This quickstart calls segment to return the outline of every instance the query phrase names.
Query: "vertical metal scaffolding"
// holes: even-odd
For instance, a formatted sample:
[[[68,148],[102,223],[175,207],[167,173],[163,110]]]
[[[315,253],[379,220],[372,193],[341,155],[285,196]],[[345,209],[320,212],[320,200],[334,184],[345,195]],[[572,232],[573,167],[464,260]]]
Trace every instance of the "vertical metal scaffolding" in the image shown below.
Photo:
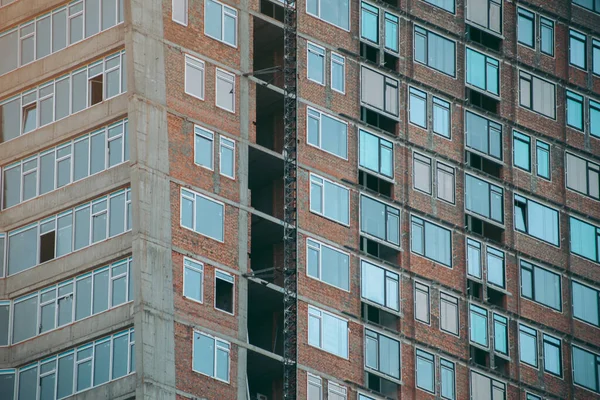
[[[284,314],[283,347],[284,366],[283,387],[283,398],[287,400],[295,400],[297,393],[297,242],[297,16],[294,0],[285,0],[284,11],[284,63],[283,67],[284,81],[284,145],[283,149],[284,167],[284,261],[283,269],[284,281]]]

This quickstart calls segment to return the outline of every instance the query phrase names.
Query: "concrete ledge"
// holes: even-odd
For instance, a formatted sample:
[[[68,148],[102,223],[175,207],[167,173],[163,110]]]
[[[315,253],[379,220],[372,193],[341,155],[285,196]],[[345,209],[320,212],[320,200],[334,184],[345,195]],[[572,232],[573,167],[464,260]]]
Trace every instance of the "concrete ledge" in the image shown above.
[[[41,59],[16,69],[0,77],[0,99],[8,98],[33,86],[41,84],[46,81],[75,69],[81,65],[85,65],[97,58],[120,50],[124,45],[124,25],[120,24],[107,30]]]
[[[52,215],[67,209],[72,208],[81,203],[92,200],[99,196],[113,191],[130,182],[130,170],[129,163],[127,162],[56,190],[7,209],[0,213],[0,231],[6,232]]]
[[[136,384],[136,374],[132,374],[114,381],[69,397],[64,400],[96,400],[100,399],[123,400],[135,398]]]
[[[29,20],[44,12],[57,8],[64,4],[68,4],[68,1],[62,0],[16,0],[16,1],[2,8],[0,14],[0,27],[5,28],[11,27],[16,24]]]
[[[115,120],[121,119],[127,114],[128,106],[127,92],[116,97],[86,109],[61,120],[36,130],[4,143],[0,144],[0,160],[2,160],[3,166],[45,149],[81,134],[106,125]]]
[[[62,257],[53,260],[0,280],[0,299],[12,299],[40,289],[86,271],[95,267],[99,267],[124,257],[131,253],[132,239],[131,231]]]
[[[35,337],[23,342],[4,348],[0,349],[0,369],[7,368],[16,368],[41,359],[51,355],[71,349],[75,346],[83,344],[119,331],[133,325],[133,303],[131,302],[87,318],[53,331]]]

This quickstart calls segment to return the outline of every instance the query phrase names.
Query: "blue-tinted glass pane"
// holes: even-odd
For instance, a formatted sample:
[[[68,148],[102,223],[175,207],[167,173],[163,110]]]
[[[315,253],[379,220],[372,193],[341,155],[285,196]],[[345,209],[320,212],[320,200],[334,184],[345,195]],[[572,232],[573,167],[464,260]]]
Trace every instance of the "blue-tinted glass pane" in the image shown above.
[[[485,90],[486,86],[485,56],[483,54],[479,53],[467,48],[467,82],[470,84]]]
[[[598,260],[596,244],[596,227],[590,224],[588,224],[578,219],[570,218],[570,230],[571,252],[596,261]]]

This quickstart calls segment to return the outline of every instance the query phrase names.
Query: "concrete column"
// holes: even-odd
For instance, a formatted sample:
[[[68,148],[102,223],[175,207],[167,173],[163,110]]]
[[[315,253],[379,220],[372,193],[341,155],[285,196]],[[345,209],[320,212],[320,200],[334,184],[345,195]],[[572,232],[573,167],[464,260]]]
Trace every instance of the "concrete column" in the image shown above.
[[[137,386],[136,399],[175,399],[174,317],[171,246],[171,224],[168,146],[162,0],[131,0],[126,2],[126,45],[128,81],[131,169],[133,216],[133,252],[135,292],[134,315],[136,351]]]

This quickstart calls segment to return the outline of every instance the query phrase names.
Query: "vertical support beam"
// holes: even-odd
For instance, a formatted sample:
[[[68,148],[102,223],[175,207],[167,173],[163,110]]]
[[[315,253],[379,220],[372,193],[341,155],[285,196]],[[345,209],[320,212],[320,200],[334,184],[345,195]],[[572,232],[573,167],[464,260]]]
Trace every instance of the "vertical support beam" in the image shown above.
[[[283,383],[283,399],[288,400],[295,400],[297,396],[297,317],[298,304],[297,295],[297,32],[296,28],[297,24],[296,5],[294,0],[285,0],[284,14],[284,146],[283,150],[284,162],[284,262],[283,270],[284,276],[284,320],[283,343],[284,370]]]
[[[136,351],[136,374],[137,380],[136,399],[175,399],[174,309],[171,242],[171,213],[165,71],[165,59],[163,37],[163,0],[131,0],[125,2],[126,32],[126,45],[131,151],[131,179],[133,214],[133,273],[135,289],[134,316]]]

